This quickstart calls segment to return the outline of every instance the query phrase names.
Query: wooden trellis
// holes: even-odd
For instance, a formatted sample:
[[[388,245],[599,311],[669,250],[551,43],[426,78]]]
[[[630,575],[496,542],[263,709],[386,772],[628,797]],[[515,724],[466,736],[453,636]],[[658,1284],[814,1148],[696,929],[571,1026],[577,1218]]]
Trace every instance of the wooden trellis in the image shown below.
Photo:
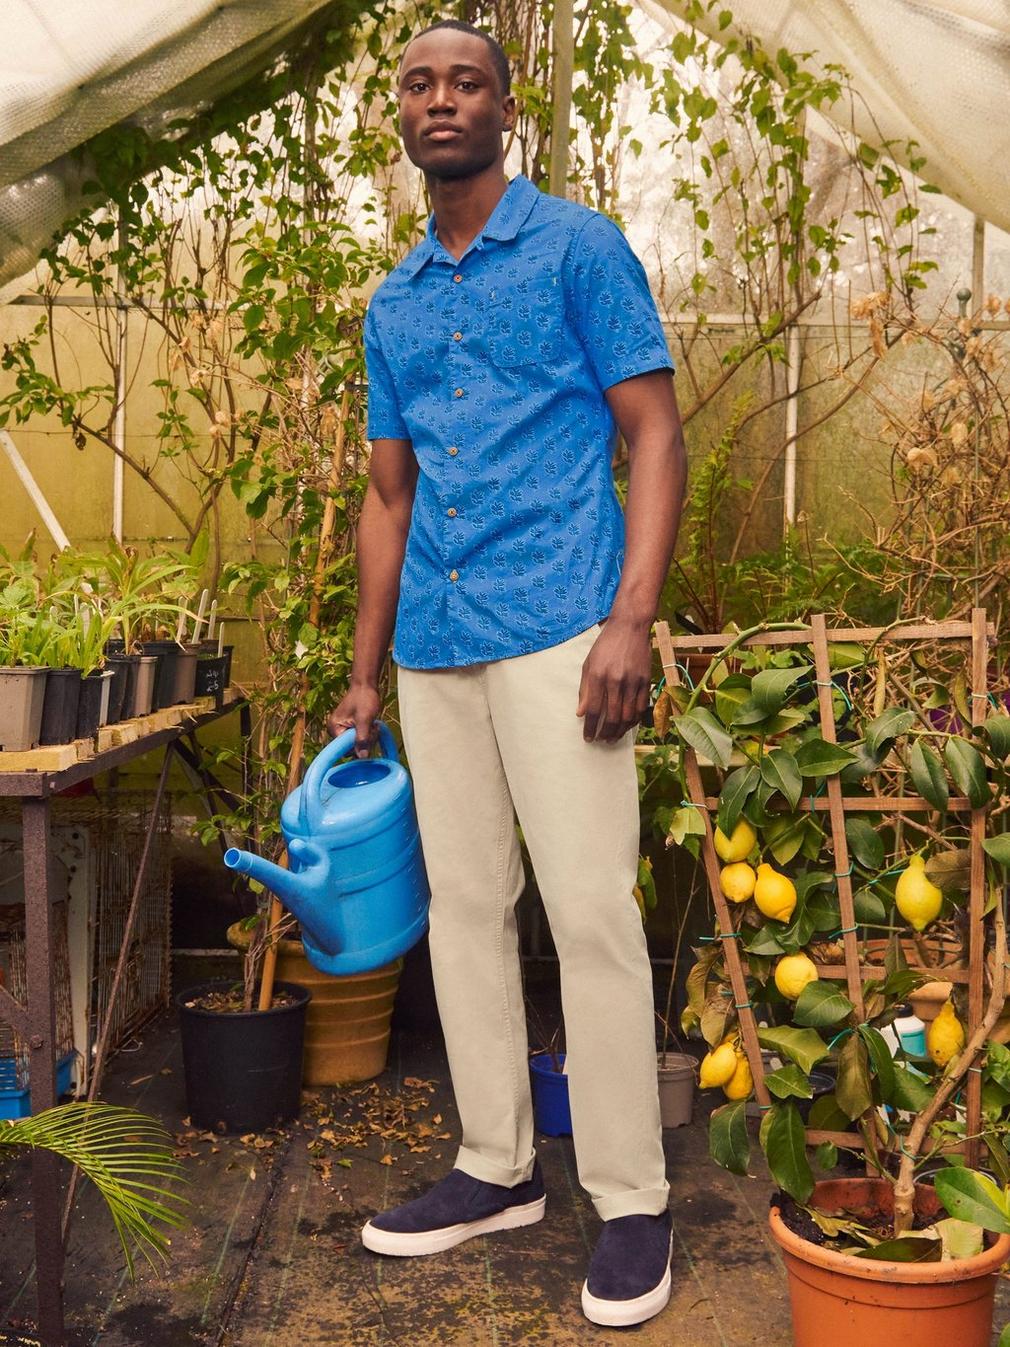
[[[810,646],[813,652],[821,736],[827,743],[837,744],[828,641],[865,644],[963,641],[970,642],[970,707],[973,727],[985,720],[988,699],[987,676],[988,644],[996,635],[982,608],[975,608],[970,621],[906,624],[885,628],[851,627],[828,629],[824,615],[812,615],[809,624],[793,630],[756,634],[742,646]],[[806,807],[829,814],[843,938],[844,964],[816,964],[819,977],[844,981],[858,1019],[863,1017],[862,981],[881,974],[880,966],[861,963],[844,816],[847,812],[909,814],[934,810],[934,806],[920,796],[868,797],[845,796],[837,775],[827,777],[827,795],[809,799]],[[762,1109],[770,1106],[754,1012],[746,990],[747,965],[736,938],[729,906],[719,884],[720,862],[714,847],[713,817],[719,807],[718,797],[706,796],[696,751],[685,744],[683,750],[688,799],[703,820],[702,857],[724,945],[725,960],[744,1046],[752,1072],[757,1100]],[[977,1028],[983,1016],[985,869],[985,809],[973,809],[967,797],[951,796],[946,812],[970,813],[969,969],[943,969],[943,979],[968,985],[968,1036]],[[682,685],[680,657],[718,653],[735,639],[732,633],[672,637],[667,623],[658,622],[654,636],[668,687]],[[967,1077],[966,1100],[967,1141],[962,1148],[970,1165],[978,1164],[981,1115],[981,1075],[973,1070]],[[863,1148],[863,1137],[856,1131],[839,1132],[807,1128],[809,1143],[831,1142],[848,1148]]]

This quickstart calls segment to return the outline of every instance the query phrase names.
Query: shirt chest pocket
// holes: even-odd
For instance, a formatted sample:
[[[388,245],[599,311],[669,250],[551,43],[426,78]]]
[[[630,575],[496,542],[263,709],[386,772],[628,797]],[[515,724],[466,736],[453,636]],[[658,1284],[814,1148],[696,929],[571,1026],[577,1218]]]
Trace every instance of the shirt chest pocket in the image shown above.
[[[563,337],[563,294],[559,275],[548,274],[491,292],[485,307],[485,322],[489,352],[495,364],[505,367],[516,367],[556,359],[560,354]]]

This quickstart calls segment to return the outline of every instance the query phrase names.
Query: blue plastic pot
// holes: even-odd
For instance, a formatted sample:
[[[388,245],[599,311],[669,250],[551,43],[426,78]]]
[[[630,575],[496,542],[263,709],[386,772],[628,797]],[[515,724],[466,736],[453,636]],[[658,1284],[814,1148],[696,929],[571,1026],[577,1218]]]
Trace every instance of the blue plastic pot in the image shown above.
[[[572,1128],[567,1075],[554,1069],[553,1061],[549,1054],[539,1054],[530,1059],[535,1127],[539,1133],[549,1136],[572,1135]],[[565,1061],[565,1054],[559,1052],[557,1059],[562,1068]]]

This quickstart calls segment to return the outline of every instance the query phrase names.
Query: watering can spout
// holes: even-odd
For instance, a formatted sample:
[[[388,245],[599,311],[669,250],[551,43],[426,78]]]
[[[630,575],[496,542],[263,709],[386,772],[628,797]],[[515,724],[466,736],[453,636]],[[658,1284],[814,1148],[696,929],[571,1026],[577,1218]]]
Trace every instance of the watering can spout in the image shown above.
[[[249,876],[277,895],[288,909],[301,919],[305,907],[319,891],[320,869],[327,870],[325,859],[313,845],[301,839],[293,839],[290,848],[291,859],[299,864],[299,870],[285,869],[250,852],[230,847],[223,858],[227,867]]]

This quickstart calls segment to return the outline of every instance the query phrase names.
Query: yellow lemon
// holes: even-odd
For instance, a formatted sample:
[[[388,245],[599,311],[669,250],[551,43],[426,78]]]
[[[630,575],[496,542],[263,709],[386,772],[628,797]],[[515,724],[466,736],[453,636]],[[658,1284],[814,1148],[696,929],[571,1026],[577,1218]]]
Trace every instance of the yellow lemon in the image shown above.
[[[731,1043],[724,1042],[708,1052],[701,1063],[699,1081],[701,1088],[708,1088],[727,1085],[734,1073],[737,1065],[737,1055]]]
[[[737,903],[743,903],[753,895],[757,878],[756,873],[750,865],[742,861],[724,866],[720,873],[720,888],[727,899]]]
[[[768,863],[763,863],[758,866],[754,897],[757,906],[764,915],[780,921],[788,921],[795,909],[797,898],[795,887],[790,879],[776,871]]]
[[[741,862],[750,854],[756,842],[756,834],[754,829],[746,820],[740,819],[729,838],[717,826],[714,836],[714,843],[717,854],[722,861],[729,863]]]
[[[746,1099],[751,1093],[753,1086],[753,1078],[746,1055],[742,1054],[736,1054],[736,1064],[732,1075],[722,1088],[727,1099],[732,1100]]]
[[[939,914],[942,904],[942,892],[926,876],[924,859],[921,854],[915,854],[910,858],[908,866],[899,876],[896,887],[896,905],[900,913],[920,933]]]
[[[956,1016],[952,1002],[947,1001],[930,1024],[927,1033],[927,1049],[930,1057],[937,1065],[944,1067],[963,1049],[965,1042],[965,1030]]]
[[[776,965],[774,973],[775,985],[783,996],[790,1000],[796,1000],[807,985],[819,977],[815,965],[805,952],[801,951],[795,954],[783,956]]]

